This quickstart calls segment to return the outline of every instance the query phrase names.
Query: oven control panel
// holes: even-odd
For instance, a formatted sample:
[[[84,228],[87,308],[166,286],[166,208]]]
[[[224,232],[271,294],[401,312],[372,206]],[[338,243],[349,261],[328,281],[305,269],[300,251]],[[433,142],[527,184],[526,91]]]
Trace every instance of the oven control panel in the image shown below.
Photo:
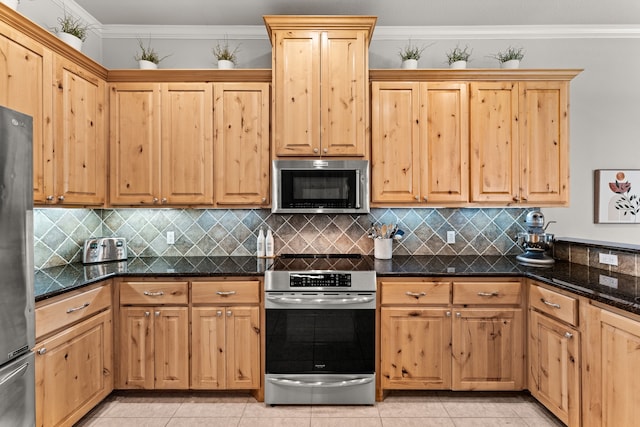
[[[294,273],[289,274],[290,284],[289,282],[290,287],[327,287],[336,288],[334,287],[346,288],[351,287],[351,273],[324,273],[320,274]]]

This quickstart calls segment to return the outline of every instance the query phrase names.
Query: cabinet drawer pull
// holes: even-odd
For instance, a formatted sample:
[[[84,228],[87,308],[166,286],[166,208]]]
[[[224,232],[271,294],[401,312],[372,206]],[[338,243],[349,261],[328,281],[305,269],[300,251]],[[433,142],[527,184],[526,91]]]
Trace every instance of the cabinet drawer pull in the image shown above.
[[[456,316],[457,318],[461,318],[462,316],[460,312],[456,312]]]
[[[150,316],[150,312],[149,311],[145,311],[144,314],[145,317],[149,317]]]
[[[564,334],[565,338],[569,339],[573,338],[573,334],[569,332],[567,332]]]
[[[422,292],[418,293],[409,291],[405,292],[405,293],[407,296],[419,298],[427,295],[426,292]]]
[[[216,313],[217,317],[221,317],[222,316],[222,312],[221,310],[217,310]]]
[[[236,293],[236,291],[217,291],[216,294],[222,296],[228,296],[235,295]]]
[[[545,300],[544,298],[541,298],[541,302],[545,303],[544,304],[549,306],[553,308],[559,309],[562,307],[559,304],[550,302]]]
[[[446,317],[451,317],[451,311],[448,311],[445,313]]]
[[[232,315],[232,311],[230,310],[228,311],[227,312],[227,317],[231,317]]]
[[[145,291],[142,293],[146,296],[163,296],[164,294],[164,292],[162,291],[156,291],[158,292],[152,291]]]
[[[37,354],[42,355],[46,354],[47,350],[46,347],[44,347],[40,349],[37,352]]]
[[[155,311],[155,313],[154,313],[156,317],[159,317],[160,316],[160,312],[159,311]]]
[[[69,314],[83,309],[89,306],[90,304],[88,301],[80,306],[67,309],[66,312],[67,313]]]
[[[499,296],[499,292],[495,291],[493,292],[478,292],[477,295],[483,297],[495,297]]]

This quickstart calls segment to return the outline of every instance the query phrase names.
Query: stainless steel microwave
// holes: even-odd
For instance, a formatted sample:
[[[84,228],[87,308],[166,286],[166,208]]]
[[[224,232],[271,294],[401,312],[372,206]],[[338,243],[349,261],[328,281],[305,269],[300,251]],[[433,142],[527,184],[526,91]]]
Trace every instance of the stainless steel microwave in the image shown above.
[[[333,213],[362,214],[369,213],[369,162],[365,160],[274,160],[272,167],[272,213]]]

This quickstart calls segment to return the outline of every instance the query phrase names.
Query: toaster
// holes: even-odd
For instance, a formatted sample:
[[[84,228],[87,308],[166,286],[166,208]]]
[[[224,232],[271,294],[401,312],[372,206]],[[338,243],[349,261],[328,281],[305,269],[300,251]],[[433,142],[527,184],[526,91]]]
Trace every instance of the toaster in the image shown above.
[[[101,237],[99,238],[92,238],[85,240],[83,251],[83,264],[88,264],[115,261],[127,260],[127,254],[126,239],[118,237]]]

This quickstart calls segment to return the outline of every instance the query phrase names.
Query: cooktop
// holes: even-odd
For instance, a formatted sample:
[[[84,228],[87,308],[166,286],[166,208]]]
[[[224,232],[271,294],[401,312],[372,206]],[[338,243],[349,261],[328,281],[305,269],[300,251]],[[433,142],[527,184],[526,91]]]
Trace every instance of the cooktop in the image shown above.
[[[328,271],[332,270],[337,271],[371,271],[374,269],[369,258],[365,257],[360,254],[282,254],[277,257],[272,266],[271,270],[276,271],[304,271],[317,270]]]

